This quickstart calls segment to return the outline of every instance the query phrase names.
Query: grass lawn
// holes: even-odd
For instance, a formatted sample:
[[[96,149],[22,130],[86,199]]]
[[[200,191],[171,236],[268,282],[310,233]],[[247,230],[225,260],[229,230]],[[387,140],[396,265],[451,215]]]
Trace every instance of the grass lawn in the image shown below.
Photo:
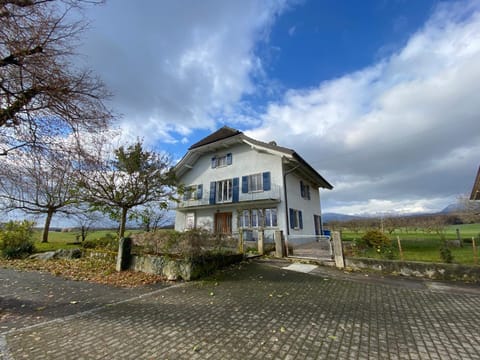
[[[75,231],[69,232],[63,232],[53,231],[49,232],[48,243],[41,243],[42,235],[42,230],[35,230],[34,234],[34,238],[35,246],[37,252],[54,251],[60,249],[66,249],[77,248],[81,245],[78,244],[81,238],[79,232]],[[96,230],[88,233],[86,240],[90,240],[100,238],[108,234],[116,234],[116,230]],[[140,230],[126,230],[126,237],[133,233],[140,232]]]
[[[418,230],[416,232],[403,229],[398,229],[393,234],[389,234],[394,248],[395,259],[400,259],[397,243],[397,235],[401,240],[404,260],[432,262],[442,262],[440,254],[440,248],[445,244],[438,234],[425,232]],[[470,238],[475,237],[477,249],[477,257],[480,256],[479,245],[480,224],[467,224],[463,225],[455,225],[447,227],[445,234],[447,240],[457,240],[456,229],[459,228],[461,236],[464,241],[463,247],[449,247],[450,251],[453,256],[453,263],[471,265],[475,264],[473,249]],[[342,240],[346,241],[350,241],[361,238],[364,234],[361,232],[356,233],[352,232],[342,231]],[[385,258],[383,254],[379,253],[374,249],[369,249],[363,253],[356,255],[374,258]]]

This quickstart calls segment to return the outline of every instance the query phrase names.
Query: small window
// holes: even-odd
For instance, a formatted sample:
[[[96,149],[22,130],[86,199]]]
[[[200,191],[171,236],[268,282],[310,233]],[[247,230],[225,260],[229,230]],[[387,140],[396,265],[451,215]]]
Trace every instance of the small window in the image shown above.
[[[192,185],[185,188],[184,199],[185,201],[194,200],[198,200],[202,198],[202,185]]]
[[[294,209],[289,209],[290,221],[290,228],[293,229],[303,229],[302,211]]]
[[[232,154],[230,153],[227,154],[222,156],[217,156],[213,157],[211,161],[212,163],[212,168],[220,167],[224,167],[232,164]]]
[[[301,197],[305,199],[310,200],[311,199],[310,192],[310,186],[306,184],[302,181],[300,181],[300,189]]]
[[[263,181],[262,183],[263,178],[262,173],[258,173],[258,174],[249,175],[248,180],[248,186],[249,192],[254,192],[263,191]]]

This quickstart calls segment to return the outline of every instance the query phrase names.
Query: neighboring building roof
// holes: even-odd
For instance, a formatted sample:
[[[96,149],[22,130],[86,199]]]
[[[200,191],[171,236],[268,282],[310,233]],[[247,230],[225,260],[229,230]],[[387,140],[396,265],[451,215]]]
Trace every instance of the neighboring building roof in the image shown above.
[[[472,190],[470,197],[470,200],[480,200],[480,167],[479,167],[474,184]]]
[[[214,151],[219,148],[237,143],[246,143],[253,147],[263,151],[270,151],[284,157],[287,160],[292,163],[291,167],[292,171],[296,171],[309,178],[319,187],[330,189],[334,187],[327,181],[310,165],[297,153],[291,149],[279,146],[274,142],[267,143],[248,137],[240,131],[226,126],[224,126],[191,146],[186,154],[175,167],[178,176],[180,176],[186,171],[193,166],[198,157],[207,152]]]

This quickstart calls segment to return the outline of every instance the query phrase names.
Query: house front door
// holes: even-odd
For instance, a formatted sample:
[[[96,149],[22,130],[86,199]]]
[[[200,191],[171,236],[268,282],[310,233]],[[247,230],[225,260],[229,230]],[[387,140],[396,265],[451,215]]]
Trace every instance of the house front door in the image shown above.
[[[215,231],[216,233],[225,234],[231,234],[232,232],[232,213],[230,212],[228,212],[223,213],[216,213],[215,216]]]

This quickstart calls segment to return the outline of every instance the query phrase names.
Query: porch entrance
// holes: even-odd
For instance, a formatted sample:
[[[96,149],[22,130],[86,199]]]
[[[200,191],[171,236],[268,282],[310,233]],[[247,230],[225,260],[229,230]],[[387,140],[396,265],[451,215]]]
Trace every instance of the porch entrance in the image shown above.
[[[230,212],[225,212],[223,213],[215,213],[215,232],[218,234],[232,234],[232,213]]]

